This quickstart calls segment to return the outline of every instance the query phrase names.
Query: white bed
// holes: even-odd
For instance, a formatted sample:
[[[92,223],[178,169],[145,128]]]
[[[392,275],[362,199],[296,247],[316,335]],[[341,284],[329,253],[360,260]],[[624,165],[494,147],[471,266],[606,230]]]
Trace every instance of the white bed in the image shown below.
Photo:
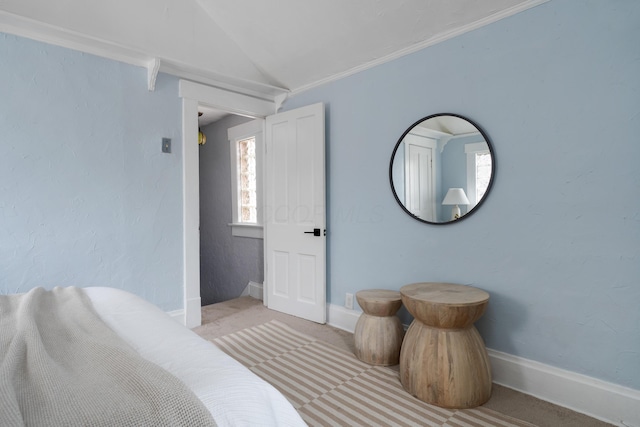
[[[205,406],[218,426],[306,426],[297,412],[281,393],[209,342],[180,324],[152,304],[130,293],[112,288],[93,287],[84,289],[99,317],[121,338],[144,358],[163,368],[186,385]],[[0,358],[0,363],[5,363],[5,368],[10,360]],[[47,316],[40,310],[34,317]],[[0,303],[0,315],[3,310]]]
[[[152,304],[130,293],[112,288],[94,287],[84,289],[102,320],[142,356],[165,369],[184,382],[206,406],[219,426],[291,426],[306,425],[297,412],[281,393],[215,346],[180,324]]]

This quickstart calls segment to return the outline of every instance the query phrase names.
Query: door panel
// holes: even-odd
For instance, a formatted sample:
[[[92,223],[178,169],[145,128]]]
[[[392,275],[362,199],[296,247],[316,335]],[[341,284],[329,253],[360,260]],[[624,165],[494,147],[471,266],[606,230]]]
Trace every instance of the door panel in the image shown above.
[[[325,206],[324,145],[324,107],[321,103],[267,117],[266,123],[265,230],[265,282],[267,306],[272,309],[321,323],[326,322],[326,239],[324,235],[326,224]],[[315,236],[312,231],[317,228],[321,230],[320,236]]]
[[[273,256],[273,291],[276,296],[288,297],[289,292],[289,277],[288,273],[289,267],[289,253],[278,251],[274,251],[272,256]]]
[[[405,172],[406,176],[405,189],[406,193],[405,197],[407,209],[413,214],[422,219],[429,221],[435,221],[436,212],[435,197],[435,174],[433,168],[433,158],[435,155],[436,143],[431,139],[410,134],[405,138],[406,142],[405,151]]]

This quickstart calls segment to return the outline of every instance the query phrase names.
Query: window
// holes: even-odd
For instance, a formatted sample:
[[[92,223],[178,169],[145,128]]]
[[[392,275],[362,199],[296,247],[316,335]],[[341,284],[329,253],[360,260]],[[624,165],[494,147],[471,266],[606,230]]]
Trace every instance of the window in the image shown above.
[[[481,200],[485,193],[491,180],[492,166],[492,159],[487,142],[477,143],[465,144],[465,152],[467,155],[467,196],[470,202],[467,210],[471,210]]]
[[[486,152],[475,152],[475,179],[476,187],[475,191],[476,201],[480,201],[483,197],[488,187],[491,177],[492,166],[491,163],[491,155],[487,150]]]
[[[239,199],[238,197],[239,211],[238,223],[242,223],[257,224],[257,184],[256,161],[256,138],[253,136],[248,138],[237,141],[236,146],[237,151],[238,183]]]
[[[262,134],[263,120],[255,120],[250,122],[228,129],[228,138],[230,143],[232,200],[232,235],[237,236],[259,238],[263,238],[262,219]]]

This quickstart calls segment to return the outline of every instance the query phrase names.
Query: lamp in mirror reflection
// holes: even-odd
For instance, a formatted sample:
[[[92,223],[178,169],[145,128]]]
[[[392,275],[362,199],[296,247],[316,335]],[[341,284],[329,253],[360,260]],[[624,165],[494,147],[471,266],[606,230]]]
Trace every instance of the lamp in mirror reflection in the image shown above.
[[[459,205],[468,205],[470,202],[462,188],[450,188],[446,194],[443,200],[442,205],[453,205],[451,219],[455,220],[461,217],[461,211]]]

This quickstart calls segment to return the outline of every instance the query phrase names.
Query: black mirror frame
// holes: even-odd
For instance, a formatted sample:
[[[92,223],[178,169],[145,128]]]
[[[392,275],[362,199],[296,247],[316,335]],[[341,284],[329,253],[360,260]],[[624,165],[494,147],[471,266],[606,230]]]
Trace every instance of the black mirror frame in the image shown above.
[[[413,123],[401,136],[395,146],[392,153],[389,166],[389,180],[392,192],[397,203],[407,214],[418,221],[428,224],[437,225],[447,225],[457,223],[465,219],[475,213],[478,209],[486,200],[492,188],[496,172],[496,156],[490,140],[482,128],[476,123],[467,117],[453,113],[437,113],[425,117]],[[467,213],[456,220],[452,220],[444,222],[438,222],[428,221],[420,218],[410,212],[401,201],[396,193],[393,181],[393,164],[397,150],[405,137],[415,126],[429,119],[442,116],[451,116],[459,118],[466,121],[474,126],[483,137],[489,148],[491,155],[491,176],[485,193],[481,200]]]

